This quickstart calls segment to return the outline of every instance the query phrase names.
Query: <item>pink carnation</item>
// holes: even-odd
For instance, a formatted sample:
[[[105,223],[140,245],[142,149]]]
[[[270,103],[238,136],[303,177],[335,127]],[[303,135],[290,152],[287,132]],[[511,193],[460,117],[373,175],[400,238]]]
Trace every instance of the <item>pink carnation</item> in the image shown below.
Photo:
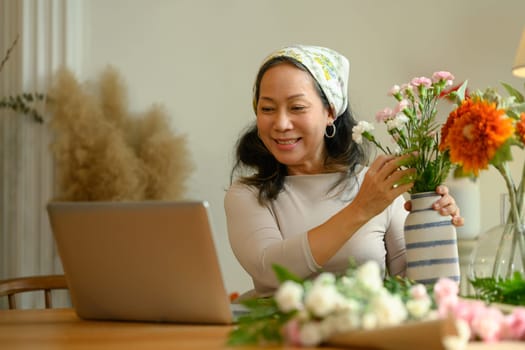
[[[390,89],[389,94],[390,95],[392,95],[393,96],[399,93],[401,89],[399,85],[395,85]]]
[[[453,82],[452,81],[456,78],[449,72],[445,71],[436,71],[438,72],[434,72],[432,76],[432,81],[434,82],[438,82],[442,80],[449,81]]]
[[[404,99],[400,101],[399,102],[394,109],[393,113],[396,114],[403,111],[405,109],[409,106],[409,101],[405,99]]]
[[[390,119],[395,115],[392,110],[393,109],[388,108],[384,108],[384,109],[376,113],[376,118],[377,122],[384,122],[389,119]]]
[[[415,87],[422,86],[429,88],[432,84],[432,82],[429,78],[423,77],[416,77],[411,80],[410,84]]]

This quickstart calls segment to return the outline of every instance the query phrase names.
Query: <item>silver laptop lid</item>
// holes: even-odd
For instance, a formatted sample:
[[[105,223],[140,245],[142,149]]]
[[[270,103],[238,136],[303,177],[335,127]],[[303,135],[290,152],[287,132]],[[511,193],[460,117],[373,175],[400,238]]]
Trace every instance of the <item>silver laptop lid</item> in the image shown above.
[[[140,202],[50,202],[47,207],[53,231],[70,290],[73,305],[79,317],[87,319],[158,321],[189,323],[232,323],[232,316],[228,296],[225,289],[214,244],[207,201],[180,202],[144,201]]]

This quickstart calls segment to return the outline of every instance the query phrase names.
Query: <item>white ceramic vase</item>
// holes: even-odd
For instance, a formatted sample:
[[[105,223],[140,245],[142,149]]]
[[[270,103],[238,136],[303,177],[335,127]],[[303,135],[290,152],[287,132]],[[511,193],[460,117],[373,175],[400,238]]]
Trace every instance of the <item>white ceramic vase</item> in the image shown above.
[[[452,225],[450,216],[441,216],[431,205],[441,197],[435,191],[410,194],[412,209],[406,219],[404,228],[406,245],[407,261],[407,269],[406,276],[414,281],[428,285],[434,284],[440,277],[447,277],[459,283],[460,279],[460,272],[456,228]]]

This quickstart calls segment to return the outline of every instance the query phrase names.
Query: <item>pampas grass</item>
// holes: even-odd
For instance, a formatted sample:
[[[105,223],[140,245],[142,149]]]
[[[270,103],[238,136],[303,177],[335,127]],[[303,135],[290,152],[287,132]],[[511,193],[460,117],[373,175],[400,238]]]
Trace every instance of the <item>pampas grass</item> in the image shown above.
[[[190,157],[185,136],[175,134],[170,126],[168,114],[161,106],[155,105],[143,114],[133,115],[127,109],[127,92],[124,83],[115,69],[110,67],[103,71],[97,84],[80,84],[70,70],[65,68],[58,70],[49,93],[49,106],[52,117],[49,124],[54,136],[51,149],[56,162],[59,192],[56,200],[71,201],[175,200],[183,199],[186,191],[185,182],[191,173],[194,167]]]

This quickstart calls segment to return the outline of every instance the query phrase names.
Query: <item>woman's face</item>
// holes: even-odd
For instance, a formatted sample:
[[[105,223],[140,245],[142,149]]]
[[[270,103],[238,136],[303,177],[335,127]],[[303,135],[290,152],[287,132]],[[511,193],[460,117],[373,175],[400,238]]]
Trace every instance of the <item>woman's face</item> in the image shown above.
[[[324,134],[327,125],[334,121],[332,114],[324,105],[314,85],[313,78],[306,72],[288,63],[283,63],[269,68],[262,77],[259,89],[259,97],[257,107],[257,126],[260,139],[279,162],[287,166],[289,175],[312,174],[323,173],[325,153]]]

